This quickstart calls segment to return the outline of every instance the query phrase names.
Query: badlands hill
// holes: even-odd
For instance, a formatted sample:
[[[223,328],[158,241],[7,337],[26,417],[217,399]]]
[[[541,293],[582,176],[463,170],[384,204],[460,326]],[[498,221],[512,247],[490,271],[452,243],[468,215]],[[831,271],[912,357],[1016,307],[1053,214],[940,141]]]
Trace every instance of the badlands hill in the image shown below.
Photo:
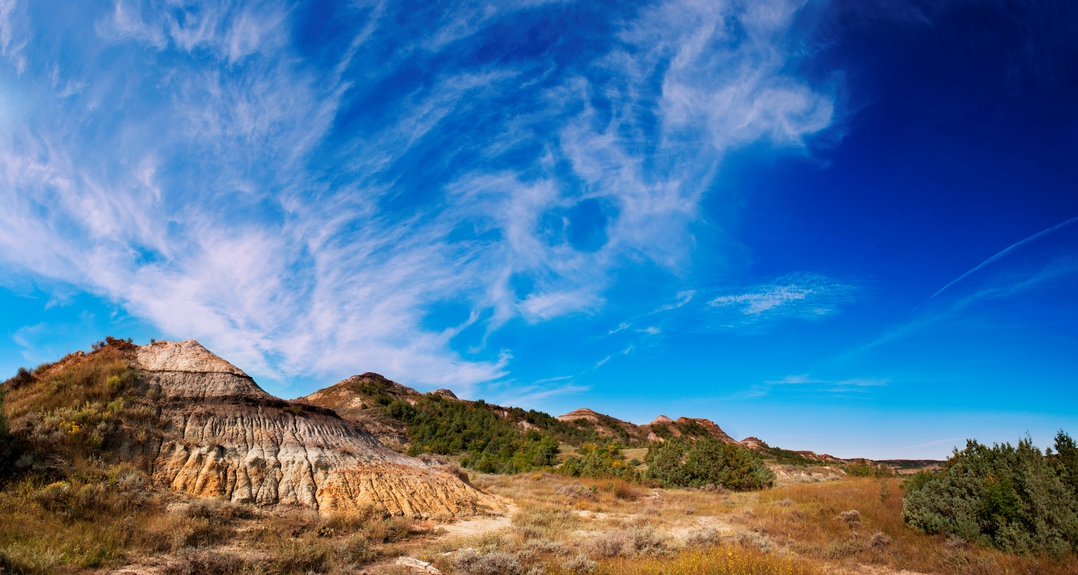
[[[410,446],[408,425],[385,410],[392,402],[405,402],[413,406],[425,399],[435,395],[449,402],[472,405],[477,403],[490,409],[501,418],[513,420],[522,430],[537,428],[536,423],[530,422],[521,409],[459,399],[451,390],[441,389],[425,394],[372,372],[348,378],[334,385],[297,399],[299,403],[331,409],[346,419],[359,423],[388,445]],[[711,420],[680,417],[676,421],[662,415],[650,424],[638,425],[584,408],[554,418],[565,427],[587,431],[581,437],[592,439],[618,440],[627,445],[640,445],[673,437],[697,438],[711,437],[727,443],[738,443]]]
[[[626,435],[636,441],[662,441],[674,437],[687,439],[709,437],[727,443],[738,443],[716,424],[709,419],[680,417],[675,420],[661,414],[649,424],[637,425],[586,408],[582,408],[559,416],[558,420],[566,422],[585,423],[597,429],[601,434],[612,437]]]
[[[774,447],[753,436],[738,442],[709,419],[681,417],[673,419],[661,414],[649,424],[639,425],[585,408],[575,410],[555,418],[545,413],[459,399],[452,391],[444,389],[423,393],[374,373],[369,372],[349,378],[295,401],[303,404],[327,408],[371,431],[380,441],[397,449],[417,454],[430,451],[445,455],[475,452],[465,463],[478,461],[482,452],[506,449],[507,443],[517,450],[528,450],[527,434],[548,438],[564,446],[578,447],[584,444],[617,442],[626,447],[640,447],[674,438],[691,441],[708,438],[750,449],[766,459],[784,464],[809,465],[845,463],[841,459],[808,451],[792,451]],[[526,471],[532,466],[518,464],[493,467],[503,472]],[[452,420],[449,431],[431,423],[436,420]],[[496,441],[515,434],[516,442]]]
[[[557,436],[560,442],[575,445],[589,441],[618,441],[627,446],[637,446],[674,437],[690,439],[710,437],[726,443],[738,443],[716,424],[708,419],[679,418],[674,420],[662,415],[650,424],[638,425],[584,408],[554,418],[546,414],[476,401],[460,400],[451,390],[441,389],[425,394],[386,378],[379,374],[370,372],[348,378],[334,385],[295,400],[300,403],[328,408],[369,430],[385,444],[406,449],[412,445],[411,426],[399,417],[401,411],[393,406],[405,403],[413,407],[434,398],[470,409],[482,409],[514,424],[522,433],[531,430],[545,431]]]
[[[383,444],[393,446],[405,446],[409,444],[408,432],[404,423],[386,415],[381,408],[394,401],[405,401],[413,404],[424,395],[413,389],[387,379],[380,374],[368,372],[363,374],[350,377],[332,386],[325,388],[305,397],[298,398],[296,402],[331,409],[344,418],[357,423],[375,436]]]
[[[194,341],[153,343],[142,347],[111,338],[91,353],[76,352],[55,363],[21,374],[8,382],[6,405],[14,436],[23,442],[26,454],[17,465],[56,475],[90,455],[130,464],[144,471],[155,486],[194,495],[265,506],[296,505],[321,510],[346,510],[372,505],[390,514],[418,517],[468,515],[495,510],[500,505],[452,473],[388,449],[369,432],[326,408],[281,400],[263,391],[250,376]],[[56,425],[65,433],[53,438]]]

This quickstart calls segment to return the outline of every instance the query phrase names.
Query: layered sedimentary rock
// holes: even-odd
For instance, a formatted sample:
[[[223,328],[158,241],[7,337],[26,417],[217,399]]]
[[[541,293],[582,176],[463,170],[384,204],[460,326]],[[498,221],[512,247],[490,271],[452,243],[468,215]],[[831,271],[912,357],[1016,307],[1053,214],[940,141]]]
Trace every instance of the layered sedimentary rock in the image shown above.
[[[453,474],[389,450],[368,432],[325,408],[283,401],[263,391],[247,374],[193,341],[155,343],[138,348],[135,361],[154,392],[161,396],[162,416],[168,423],[151,473],[155,482],[193,495],[222,497],[237,502],[248,502],[262,505],[293,504],[328,510],[374,505],[391,513],[412,516],[465,515],[499,510],[499,504]]]

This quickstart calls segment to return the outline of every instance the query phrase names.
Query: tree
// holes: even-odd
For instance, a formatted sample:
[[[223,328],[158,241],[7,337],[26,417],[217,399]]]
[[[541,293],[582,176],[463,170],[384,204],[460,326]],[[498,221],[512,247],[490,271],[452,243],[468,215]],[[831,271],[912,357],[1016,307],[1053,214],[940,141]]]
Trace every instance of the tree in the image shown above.
[[[1055,453],[1050,460],[1061,480],[1072,489],[1076,497],[1078,497],[1078,446],[1068,434],[1061,430],[1057,434],[1055,440]]]
[[[702,487],[708,485],[719,485],[736,490],[751,490],[769,487],[773,484],[774,474],[761,462],[757,456],[745,448],[707,437],[690,442],[675,438],[652,445],[645,459],[648,466],[646,477],[665,486],[678,487]]]
[[[937,475],[921,475],[906,485],[907,492],[903,502],[903,520],[912,527],[929,534],[952,534],[967,540],[1011,552],[1062,555],[1078,547],[1078,500],[1072,487],[1062,480],[1060,468],[1067,458],[1046,458],[1026,437],[1015,448],[1009,444],[986,446],[970,439],[965,449],[954,453]],[[1073,446],[1064,439],[1057,442],[1057,448],[1071,455]]]

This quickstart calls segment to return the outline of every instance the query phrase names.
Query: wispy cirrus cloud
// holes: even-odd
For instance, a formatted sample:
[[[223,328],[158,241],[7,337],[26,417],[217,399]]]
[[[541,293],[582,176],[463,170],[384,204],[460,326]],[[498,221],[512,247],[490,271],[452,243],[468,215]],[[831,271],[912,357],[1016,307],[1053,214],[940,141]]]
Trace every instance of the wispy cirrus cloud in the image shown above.
[[[43,17],[55,4],[1,1],[0,44],[9,64],[0,74],[11,88],[0,112],[0,245],[5,269],[71,285],[113,301],[172,337],[195,337],[259,376],[280,380],[377,369],[409,383],[463,389],[504,377],[510,370],[512,350],[486,348],[486,337],[463,346],[456,340],[468,325],[490,334],[517,319],[531,325],[572,314],[600,314],[618,274],[643,264],[676,273],[692,262],[690,227],[725,155],[736,147],[761,141],[792,151],[833,122],[833,96],[789,73],[792,55],[784,40],[801,4],[779,1],[751,5],[670,1],[611,15],[603,45],[585,42],[568,29],[526,58],[524,40],[497,33],[516,18],[555,23],[572,6],[531,2],[432,7],[421,15],[432,28],[414,27],[404,5],[357,2],[312,22],[339,20],[344,31],[316,30],[307,38],[305,7],[284,2],[193,2],[166,7],[135,1],[80,5],[69,23]],[[758,318],[834,304],[838,287],[818,282],[731,303],[727,308]],[[77,36],[86,50],[58,58],[52,49],[68,33]],[[433,326],[427,315],[440,306],[460,306],[469,311]],[[694,299],[691,288],[676,295],[677,308]],[[18,37],[17,30],[33,30],[32,42]]]
[[[751,386],[749,390],[742,394],[746,397],[762,397],[774,393],[819,394],[837,395],[862,394],[869,393],[872,389],[889,386],[892,381],[888,378],[879,378],[871,377],[838,379],[813,377],[809,374],[793,374],[774,380],[768,380],[760,384]]]
[[[1043,299],[1056,290],[1062,292],[1060,306],[1069,306],[1073,299],[1068,295],[1078,283],[1078,229],[1076,216],[1016,241],[944,285],[911,311],[905,319],[888,328],[882,335],[843,354],[844,358],[853,357],[936,327],[984,311],[986,306],[1017,301],[1037,295]]]
[[[820,379],[814,378],[807,374],[801,374],[799,375],[792,375],[776,380],[771,380],[764,382],[768,385],[825,385],[839,388],[878,387],[886,386],[889,383],[890,379],[870,378],[830,379]]]
[[[815,319],[837,313],[843,304],[850,302],[857,288],[852,285],[819,275],[809,274],[797,274],[780,278],[770,283],[753,286],[746,290],[740,290],[713,298],[707,304],[718,317],[718,323],[725,327],[734,327],[772,321],[784,318]]]

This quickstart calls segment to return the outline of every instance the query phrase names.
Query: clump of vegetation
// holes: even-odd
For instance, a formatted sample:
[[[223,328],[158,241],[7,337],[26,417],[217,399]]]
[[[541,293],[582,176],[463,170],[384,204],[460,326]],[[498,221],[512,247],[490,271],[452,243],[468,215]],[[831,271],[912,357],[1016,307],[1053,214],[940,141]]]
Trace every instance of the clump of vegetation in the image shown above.
[[[601,445],[594,443],[586,443],[577,448],[577,455],[569,457],[556,471],[561,474],[572,477],[601,478],[618,478],[627,481],[640,481],[640,475],[634,468],[625,461],[620,445],[616,443]]]
[[[676,438],[650,446],[644,462],[648,465],[644,478],[668,487],[704,487],[710,485],[718,485],[735,490],[755,490],[773,486],[775,476],[762,462],[756,454],[741,446],[726,443],[710,438],[703,438],[689,443]]]
[[[845,466],[845,470],[847,474],[855,477],[874,477],[881,478],[894,476],[894,472],[890,467],[885,464],[872,462],[864,459],[857,459]]]
[[[414,456],[427,453],[444,455],[462,453],[461,465],[485,473],[517,473],[539,468],[549,468],[557,463],[558,443],[556,438],[533,429],[524,432],[513,420],[499,416],[491,406],[481,401],[470,403],[448,400],[438,395],[428,394],[413,404],[405,401],[393,400],[385,406],[385,414],[407,424],[412,445],[407,454]]]
[[[666,538],[649,526],[639,526],[628,529],[603,534],[592,540],[589,546],[593,554],[603,558],[620,557],[651,556],[667,554],[668,547]]]
[[[12,378],[4,382],[5,400],[4,411],[10,426],[6,452],[11,464],[7,469],[16,474],[30,473],[46,481],[64,480],[74,472],[89,477],[100,476],[106,468],[117,462],[116,453],[123,453],[127,459],[135,459],[152,449],[157,421],[157,411],[149,397],[151,390],[132,366],[130,356],[136,347],[130,342],[110,337],[95,345],[92,354],[75,353],[54,364],[45,364],[31,371],[23,368]]]
[[[1071,489],[1077,499],[1078,497],[1078,446],[1072,437],[1060,430],[1055,439],[1055,454],[1049,453],[1049,463],[1055,470],[1060,480]]]
[[[962,451],[957,450],[938,473],[922,472],[907,481],[902,516],[907,524],[928,534],[950,534],[965,540],[1011,552],[1043,554],[1061,556],[1078,549],[1078,490],[1073,482],[1076,451],[1073,440],[1061,431],[1056,438],[1056,454],[1042,454],[1028,438],[1021,440],[1016,447],[1006,444],[988,447],[970,439]]]

